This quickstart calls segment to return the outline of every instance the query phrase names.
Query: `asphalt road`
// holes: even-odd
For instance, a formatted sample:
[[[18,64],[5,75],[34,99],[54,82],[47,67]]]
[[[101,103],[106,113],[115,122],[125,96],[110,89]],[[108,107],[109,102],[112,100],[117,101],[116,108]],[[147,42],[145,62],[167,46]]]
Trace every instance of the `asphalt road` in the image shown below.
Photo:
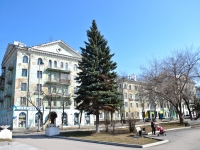
[[[53,150],[95,150],[124,150],[137,149],[139,148],[135,148],[116,146],[108,145],[91,143],[75,141],[62,139],[53,138],[49,138],[43,135],[35,134],[24,134],[22,135],[13,135],[13,140],[17,142],[12,145],[4,146],[0,146],[0,150]],[[171,142],[165,144],[146,148],[143,149],[152,150],[199,150],[200,148],[200,136],[199,134],[200,128],[192,128],[188,129],[168,131],[166,136],[162,136],[158,138],[168,139]]]

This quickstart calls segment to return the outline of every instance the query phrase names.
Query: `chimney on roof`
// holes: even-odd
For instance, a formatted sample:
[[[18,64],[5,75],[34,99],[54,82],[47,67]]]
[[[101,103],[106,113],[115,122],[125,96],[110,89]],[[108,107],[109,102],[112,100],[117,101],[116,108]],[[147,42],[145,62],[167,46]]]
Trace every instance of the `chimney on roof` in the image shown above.
[[[18,41],[14,41],[14,45],[16,45],[20,47],[25,47],[27,46],[23,43]]]

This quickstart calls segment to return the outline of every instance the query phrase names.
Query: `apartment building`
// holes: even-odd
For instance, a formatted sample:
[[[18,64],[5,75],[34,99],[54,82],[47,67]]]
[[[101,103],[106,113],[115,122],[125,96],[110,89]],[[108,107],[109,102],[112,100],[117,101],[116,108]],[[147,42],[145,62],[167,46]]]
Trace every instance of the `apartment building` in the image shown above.
[[[57,126],[62,124],[68,126],[79,125],[79,111],[75,109],[77,104],[74,100],[76,93],[78,84],[75,79],[79,70],[78,69],[78,61],[81,60],[81,55],[64,42],[60,40],[30,47],[28,47],[24,44],[16,41],[12,44],[8,44],[7,48],[2,61],[2,72],[0,78],[0,125],[11,125],[11,128],[23,128],[36,127],[38,124],[38,112],[41,112],[40,120],[42,125],[48,122],[48,115],[51,110],[57,113],[56,124]],[[86,111],[82,116],[81,124],[93,124],[93,115],[88,115]]]

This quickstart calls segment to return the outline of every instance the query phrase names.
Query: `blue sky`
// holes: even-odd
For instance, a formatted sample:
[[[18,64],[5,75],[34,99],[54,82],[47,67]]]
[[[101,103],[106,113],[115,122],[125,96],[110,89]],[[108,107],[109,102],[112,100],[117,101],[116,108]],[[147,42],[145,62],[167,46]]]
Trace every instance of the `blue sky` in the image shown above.
[[[111,53],[115,53],[113,60],[117,62],[118,66],[116,70],[119,74],[122,72],[139,75],[140,73],[140,66],[146,64],[148,60],[153,57],[158,58],[162,58],[169,54],[174,50],[183,49],[187,46],[193,45],[195,48],[200,46],[200,0],[165,0],[125,0],[121,1],[117,0],[37,0],[0,0],[0,60],[1,62],[8,43],[12,43],[15,40],[25,43],[27,46],[31,46],[48,42],[51,40],[62,40],[72,47],[74,49],[80,51],[80,47],[84,47],[84,43],[87,39],[86,32],[91,25],[93,19],[95,19],[99,29],[104,36],[106,38],[111,49]]]

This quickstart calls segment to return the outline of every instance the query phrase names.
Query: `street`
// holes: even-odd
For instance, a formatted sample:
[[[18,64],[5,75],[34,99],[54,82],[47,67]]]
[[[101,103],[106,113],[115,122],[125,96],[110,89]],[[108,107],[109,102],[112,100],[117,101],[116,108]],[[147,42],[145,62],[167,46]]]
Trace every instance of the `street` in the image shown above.
[[[16,143],[12,145],[2,146],[0,146],[0,150],[19,150],[17,149],[24,150],[67,150],[65,149],[72,150],[95,150],[124,150],[137,149],[139,148],[135,148],[116,146],[108,145],[91,143],[75,141],[62,139],[52,138],[47,137],[44,135],[33,133],[35,134],[29,134],[13,135],[13,140],[20,143]],[[200,128],[196,127],[197,128],[193,128],[169,131],[167,132],[167,136],[161,136],[158,138],[162,138],[167,139],[171,142],[165,144],[146,148],[143,149],[152,150],[161,150],[159,149],[166,150],[177,150],[181,149],[188,150],[198,150],[200,146],[200,142],[199,144],[200,139],[199,132]]]

